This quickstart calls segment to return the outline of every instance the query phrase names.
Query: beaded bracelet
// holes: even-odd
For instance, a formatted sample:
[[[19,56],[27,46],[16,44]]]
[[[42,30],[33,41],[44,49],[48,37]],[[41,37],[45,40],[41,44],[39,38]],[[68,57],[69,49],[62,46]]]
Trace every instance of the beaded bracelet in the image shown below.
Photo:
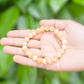
[[[22,45],[22,49],[27,56],[31,59],[33,59],[33,61],[35,61],[39,63],[48,64],[52,64],[53,62],[57,62],[57,61],[62,55],[65,51],[66,49],[67,40],[65,38],[59,30],[60,29],[54,28],[52,25],[51,27],[47,26],[46,27],[42,26],[41,27],[36,29],[37,30],[30,32],[32,33],[29,33],[27,37],[25,37],[23,42]],[[32,54],[34,53],[30,53],[32,52],[28,50],[27,45],[30,39],[34,37],[34,35],[35,37],[37,33],[38,34],[42,32],[44,32],[45,31],[50,31],[55,33],[55,35],[56,33],[62,43],[62,47],[59,52],[58,52],[55,54],[57,55],[52,58],[48,58],[50,59],[45,58],[37,57],[39,56]]]

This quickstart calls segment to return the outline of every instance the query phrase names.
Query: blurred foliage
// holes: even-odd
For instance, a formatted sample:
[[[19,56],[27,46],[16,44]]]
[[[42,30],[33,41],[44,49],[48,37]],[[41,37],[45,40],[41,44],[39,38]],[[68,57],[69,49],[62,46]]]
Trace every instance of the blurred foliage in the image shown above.
[[[76,21],[84,25],[84,0],[0,0],[0,38],[5,37],[8,31],[15,29],[34,29],[38,27],[39,27],[39,21],[42,19],[71,19]],[[80,72],[53,72],[41,69],[33,68],[35,67],[24,66],[17,64],[13,62],[12,57],[11,55],[4,54],[3,51],[3,46],[0,45],[0,84],[84,84],[84,71]]]

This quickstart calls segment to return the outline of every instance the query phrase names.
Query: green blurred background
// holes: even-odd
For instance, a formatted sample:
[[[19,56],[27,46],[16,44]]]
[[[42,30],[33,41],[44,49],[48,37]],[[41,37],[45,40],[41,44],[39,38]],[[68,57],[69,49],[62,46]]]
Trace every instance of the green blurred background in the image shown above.
[[[84,0],[0,0],[0,40],[2,37],[6,37],[7,32],[11,30],[20,29],[18,30],[25,29],[34,29],[38,27],[39,27],[39,21],[42,19],[71,19],[76,21],[84,25]],[[54,72],[45,70],[32,67],[27,66],[23,66],[15,63],[12,58],[14,56],[8,55],[3,53],[3,46],[0,45],[0,84],[84,84],[84,71],[80,72]]]

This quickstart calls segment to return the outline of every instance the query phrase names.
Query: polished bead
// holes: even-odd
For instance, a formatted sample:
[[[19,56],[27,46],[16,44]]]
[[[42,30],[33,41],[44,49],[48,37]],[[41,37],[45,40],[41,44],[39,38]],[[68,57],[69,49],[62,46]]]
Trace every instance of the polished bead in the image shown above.
[[[36,30],[37,35],[38,34],[42,31],[38,28]]]
[[[47,64],[48,62],[49,61],[45,58],[43,58],[43,64]]]
[[[30,32],[28,35],[28,38],[32,38],[33,36]]]
[[[60,49],[60,53],[62,54],[66,51],[64,49]]]
[[[66,49],[66,45],[62,45],[62,49]]]
[[[62,36],[62,32],[60,32],[57,34],[59,38],[60,37]]]
[[[50,31],[54,31],[55,29],[52,25],[50,28]]]
[[[61,53],[59,52],[57,52],[56,56],[60,58],[61,57]]]
[[[55,56],[52,58],[54,62],[57,62],[58,61],[58,57],[56,56]]]
[[[28,50],[27,49],[27,46],[23,46],[22,49],[24,51]]]
[[[31,60],[34,56],[32,53],[29,53],[28,56]]]
[[[25,41],[21,44],[24,46],[28,45],[27,44],[27,42]]]
[[[46,31],[49,31],[50,29],[49,25],[48,27],[47,25],[45,28]]]
[[[59,29],[55,29],[54,33],[57,34],[59,33]]]
[[[32,33],[33,36],[36,36],[36,32],[34,30]]]
[[[33,58],[34,61],[37,61],[37,57],[38,58],[35,54]]]
[[[62,35],[60,38],[60,40],[65,40],[65,37]]]
[[[42,63],[42,58],[37,58],[37,62],[40,63]]]
[[[52,64],[53,63],[53,59],[51,58],[49,58],[48,61],[49,64]]]
[[[26,37],[23,39],[27,42],[30,40],[28,39],[30,38]]]
[[[27,55],[29,55],[30,51],[29,50],[24,53]]]
[[[46,29],[44,28],[46,27],[42,26],[40,28],[42,32]]]
[[[64,40],[63,39],[62,44],[65,44],[63,45],[67,44],[67,40]]]

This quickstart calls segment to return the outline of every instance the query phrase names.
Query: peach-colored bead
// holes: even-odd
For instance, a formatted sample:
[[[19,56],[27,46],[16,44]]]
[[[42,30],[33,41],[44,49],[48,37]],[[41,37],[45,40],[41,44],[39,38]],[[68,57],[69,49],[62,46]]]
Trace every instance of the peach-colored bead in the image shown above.
[[[61,53],[59,52],[57,52],[56,56],[59,57],[61,57]]]
[[[50,28],[50,31],[54,31],[55,29],[52,25]]]
[[[29,53],[28,57],[31,59],[35,56],[31,53]]]
[[[29,50],[24,53],[27,55],[29,55],[30,51]]]
[[[60,38],[60,40],[65,40],[65,37],[62,35]]]
[[[60,32],[57,34],[59,38],[60,37],[62,36],[62,32]]]
[[[63,49],[61,49],[60,52],[62,54],[66,51]]]
[[[38,28],[37,27],[36,32],[37,34],[41,32],[42,31]]]
[[[26,37],[23,39],[27,42],[30,40],[28,39],[30,38]]]
[[[46,27],[42,26],[40,27],[41,31],[44,31],[46,29],[44,28]]]
[[[24,46],[28,45],[27,44],[27,42],[25,41],[21,44]]]
[[[31,34],[32,33],[28,34],[28,38],[32,38],[34,36]]]
[[[47,25],[45,28],[46,31],[49,31],[50,29],[49,25],[48,27]]]
[[[23,46],[22,49],[24,51],[28,50],[27,49],[27,46]]]
[[[52,64],[53,63],[53,59],[51,58],[49,58],[48,61],[49,64]]]
[[[66,49],[66,45],[62,45],[62,49]]]
[[[32,33],[33,36],[36,36],[36,32],[34,30]]]
[[[40,63],[42,63],[42,58],[37,58],[37,62]]]
[[[54,33],[57,34],[59,33],[59,29],[55,29]]]
[[[67,44],[67,40],[64,40],[63,39],[62,44],[65,44],[63,45]]]
[[[33,58],[34,61],[37,61],[37,57],[38,58],[35,54]]]
[[[43,64],[47,64],[48,62],[48,60],[44,58],[43,59]]]
[[[55,56],[52,58],[54,62],[57,62],[58,58],[59,57]]]

